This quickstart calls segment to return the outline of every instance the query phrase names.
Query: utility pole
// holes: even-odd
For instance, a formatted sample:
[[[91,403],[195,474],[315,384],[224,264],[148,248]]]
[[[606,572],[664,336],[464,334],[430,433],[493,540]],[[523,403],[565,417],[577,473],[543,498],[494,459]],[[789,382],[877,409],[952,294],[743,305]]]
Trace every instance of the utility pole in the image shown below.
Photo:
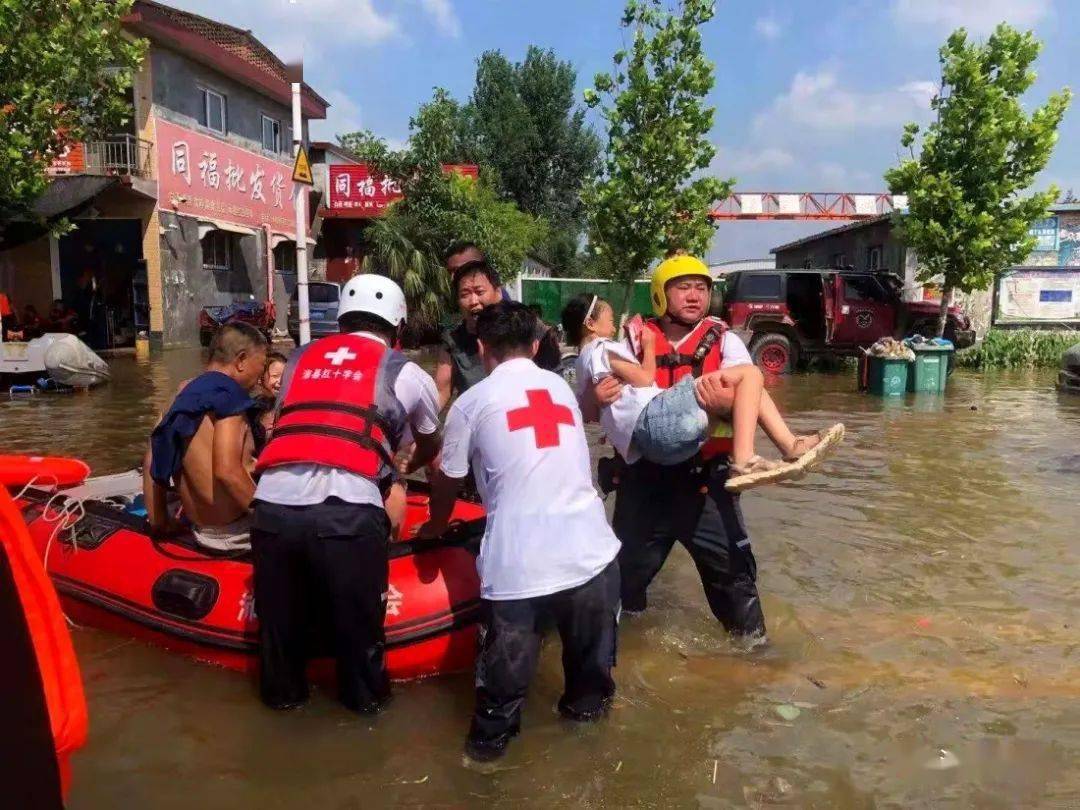
[[[307,345],[311,340],[307,251],[307,187],[294,179],[294,196],[296,241],[297,291],[299,318],[299,329],[300,345]],[[292,84],[292,108],[293,156],[295,161],[299,154],[302,146],[301,82],[295,80]]]

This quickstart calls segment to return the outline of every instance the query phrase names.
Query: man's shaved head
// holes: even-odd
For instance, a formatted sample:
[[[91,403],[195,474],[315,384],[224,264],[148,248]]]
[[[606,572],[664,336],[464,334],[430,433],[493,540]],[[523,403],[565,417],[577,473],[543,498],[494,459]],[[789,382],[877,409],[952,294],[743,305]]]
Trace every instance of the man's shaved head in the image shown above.
[[[210,355],[209,359],[211,363],[225,365],[233,363],[242,354],[249,356],[256,354],[265,354],[268,345],[265,336],[257,329],[249,324],[241,323],[231,323],[220,327],[214,335],[209,348]]]

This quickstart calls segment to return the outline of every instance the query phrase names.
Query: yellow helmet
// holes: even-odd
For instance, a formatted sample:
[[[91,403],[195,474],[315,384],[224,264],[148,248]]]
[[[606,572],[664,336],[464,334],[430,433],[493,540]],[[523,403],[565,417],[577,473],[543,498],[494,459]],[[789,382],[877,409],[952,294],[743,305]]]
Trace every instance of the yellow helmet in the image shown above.
[[[653,312],[659,318],[667,313],[667,300],[665,288],[668,283],[677,278],[686,277],[702,277],[712,285],[713,279],[706,265],[698,258],[686,254],[674,256],[663,261],[654,270],[651,276],[650,289]]]

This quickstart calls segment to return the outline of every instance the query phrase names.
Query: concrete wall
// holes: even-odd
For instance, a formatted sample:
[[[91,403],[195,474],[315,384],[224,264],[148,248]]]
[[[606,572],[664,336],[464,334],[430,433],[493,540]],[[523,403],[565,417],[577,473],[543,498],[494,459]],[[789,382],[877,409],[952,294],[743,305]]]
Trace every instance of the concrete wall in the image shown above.
[[[150,56],[155,112],[166,120],[220,137],[237,146],[258,152],[262,150],[262,114],[277,119],[282,125],[281,148],[280,155],[290,155],[292,138],[291,111],[289,107],[262,95],[242,84],[178,53],[156,44],[151,50]],[[202,100],[200,90],[203,86],[226,97],[226,135],[199,126]]]
[[[234,266],[230,272],[220,272],[204,268],[197,220],[160,209],[158,214],[163,231],[160,240],[163,306],[166,313],[162,341],[165,347],[192,345],[198,342],[198,315],[203,306],[229,304],[253,294],[257,300],[264,300],[266,240],[262,232],[252,236],[231,235],[238,247],[234,254]]]
[[[892,236],[890,222],[882,221],[867,224],[863,226],[822,237],[810,242],[776,253],[776,267],[798,268],[804,266],[808,259],[811,267],[826,268],[833,266],[833,257],[837,254],[844,254],[846,264],[860,271],[868,269],[868,248],[877,245],[883,246],[881,268],[902,275],[905,267],[905,250],[903,245]]]

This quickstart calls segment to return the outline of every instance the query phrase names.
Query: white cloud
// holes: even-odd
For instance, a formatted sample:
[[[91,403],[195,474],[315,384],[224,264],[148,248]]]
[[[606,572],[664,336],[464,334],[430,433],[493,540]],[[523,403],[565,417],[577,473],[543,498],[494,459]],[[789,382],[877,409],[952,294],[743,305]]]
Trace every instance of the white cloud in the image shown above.
[[[976,34],[988,34],[999,23],[1005,21],[1021,27],[1032,27],[1050,12],[1051,0],[892,0],[892,15],[900,22],[911,25],[925,25],[942,29],[952,29],[962,26]]]
[[[312,140],[324,140],[336,143],[338,135],[363,129],[360,106],[340,89],[334,89],[323,95],[331,105],[325,120],[310,121],[311,134]]]
[[[927,81],[913,81],[888,89],[872,91],[857,90],[843,85],[833,68],[823,68],[814,73],[798,72],[787,91],[775,99],[769,108],[755,118],[754,127],[760,133],[779,128],[797,128],[801,133],[810,130],[826,133],[848,132],[868,128],[892,127],[915,118],[925,117],[931,97],[936,90],[934,83]]]
[[[717,152],[710,168],[710,172],[721,175],[732,174],[741,175],[790,167],[795,163],[795,159],[791,153],[784,149],[776,147],[766,147],[759,149],[742,149],[717,146]]]
[[[774,15],[771,14],[757,19],[754,26],[756,33],[766,40],[775,40],[779,38],[782,32],[782,26],[780,22]]]
[[[252,12],[253,0],[167,0],[171,5],[243,28],[251,28],[254,34],[275,51],[297,52],[304,43],[307,51],[330,50],[358,45],[375,45],[406,36],[403,20],[407,19],[409,6],[421,8],[436,30],[444,36],[455,38],[461,35],[461,24],[451,0],[412,0],[408,3],[397,0],[259,0],[257,17]]]
[[[432,17],[437,29],[445,35],[454,38],[460,37],[461,31],[461,25],[450,0],[420,0],[422,8]]]

